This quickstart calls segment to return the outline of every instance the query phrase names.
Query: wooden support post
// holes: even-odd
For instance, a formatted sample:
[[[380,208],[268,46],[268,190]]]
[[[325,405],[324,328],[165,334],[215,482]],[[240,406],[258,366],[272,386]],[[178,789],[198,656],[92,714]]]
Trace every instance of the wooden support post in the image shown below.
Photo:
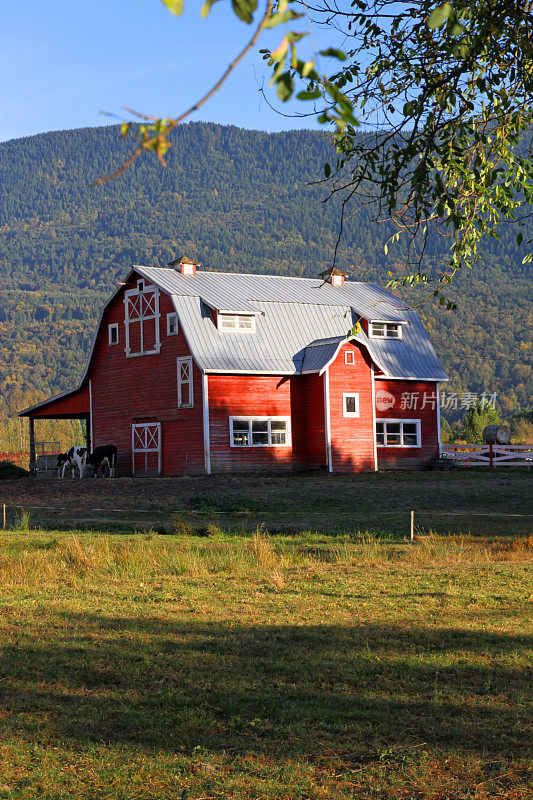
[[[493,466],[493,444],[491,443],[489,443],[489,466],[492,470]]]
[[[31,417],[29,417],[30,451],[30,458],[29,467],[31,475],[35,475],[36,469],[36,459],[35,442],[35,438],[34,419]]]
[[[414,538],[414,510],[411,510],[410,515],[410,541],[413,542]]]
[[[6,527],[6,505],[4,502],[3,507],[3,528],[5,531]]]

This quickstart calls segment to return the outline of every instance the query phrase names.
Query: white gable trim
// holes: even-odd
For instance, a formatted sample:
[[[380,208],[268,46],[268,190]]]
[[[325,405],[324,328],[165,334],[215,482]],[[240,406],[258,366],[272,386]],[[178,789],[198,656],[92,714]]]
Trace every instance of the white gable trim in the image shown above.
[[[341,341],[337,347],[333,355],[327,363],[319,370],[319,375],[322,375],[336,359],[341,348],[347,341],[351,342],[355,342],[364,346],[367,350],[372,360],[385,374],[385,377],[388,377],[388,373],[386,369],[375,357],[369,344],[355,336],[351,336]],[[307,374],[307,370],[306,372],[301,374]],[[317,370],[312,371],[316,372]]]
[[[376,375],[375,380],[387,380],[406,381],[429,382],[434,382],[438,383],[443,382],[451,380],[449,377],[443,378],[444,377],[436,378],[435,377],[429,378],[425,377],[409,376],[402,376],[380,375]]]

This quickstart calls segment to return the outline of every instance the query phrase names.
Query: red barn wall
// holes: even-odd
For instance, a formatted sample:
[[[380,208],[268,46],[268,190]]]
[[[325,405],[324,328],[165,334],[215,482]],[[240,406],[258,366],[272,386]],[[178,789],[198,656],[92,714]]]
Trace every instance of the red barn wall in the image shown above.
[[[237,471],[247,469],[279,469],[305,465],[307,457],[305,441],[306,434],[305,419],[305,401],[303,381],[298,377],[254,375],[208,375],[208,383],[211,466],[213,471]],[[291,418],[291,445],[266,447],[230,447],[229,416],[286,416]]]
[[[190,409],[177,409],[177,357],[191,355],[180,326],[179,335],[167,336],[166,315],[175,311],[170,298],[161,292],[159,296],[159,321],[161,348],[159,353],[126,358],[123,292],[135,285],[138,276],[134,276],[104,312],[90,368],[93,415],[93,447],[111,442],[118,447],[118,472],[123,474],[132,472],[131,423],[161,421],[162,441],[162,474],[204,471],[202,379],[199,369],[193,364],[194,407]],[[108,324],[119,322],[119,343],[111,347],[108,343]]]
[[[89,415],[90,408],[89,386],[87,382],[78,390],[71,393],[64,397],[52,400],[43,407],[27,415],[36,418],[46,418],[51,415],[55,418],[64,418],[69,419]]]
[[[304,388],[305,408],[306,412],[305,421],[305,434],[307,445],[307,456],[309,465],[316,467],[327,465],[327,458],[325,434],[324,399],[324,385],[325,377],[317,374],[309,374],[301,378]]]
[[[332,464],[333,472],[369,471],[374,469],[374,442],[372,402],[371,364],[366,351],[357,345],[347,341],[341,348],[335,360],[329,367],[330,430],[331,434]],[[359,417],[343,417],[343,393],[359,393]],[[345,351],[354,351],[354,364],[345,364]]]
[[[376,419],[406,419],[421,420],[421,448],[387,447],[377,446],[378,469],[409,468],[422,467],[438,455],[438,417],[437,406],[438,384],[433,382],[406,381],[375,379],[376,405]]]

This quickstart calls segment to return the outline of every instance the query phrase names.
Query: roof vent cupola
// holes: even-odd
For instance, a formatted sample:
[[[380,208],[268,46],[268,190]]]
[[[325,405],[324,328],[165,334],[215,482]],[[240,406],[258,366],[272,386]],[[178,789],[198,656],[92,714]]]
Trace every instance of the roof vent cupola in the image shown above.
[[[183,256],[180,260],[176,259],[168,263],[168,266],[173,268],[181,274],[187,276],[192,276],[196,274],[197,268],[201,265],[191,259]]]
[[[319,275],[325,280],[323,281],[328,282],[333,286],[338,287],[342,287],[344,284],[346,276],[342,271],[334,267],[324,271]]]

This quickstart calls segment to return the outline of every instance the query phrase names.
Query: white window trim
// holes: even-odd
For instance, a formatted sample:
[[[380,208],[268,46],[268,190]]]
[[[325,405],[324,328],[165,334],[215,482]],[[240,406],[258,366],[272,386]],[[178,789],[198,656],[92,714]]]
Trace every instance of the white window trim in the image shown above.
[[[343,416],[350,418],[359,418],[360,414],[359,405],[359,393],[355,392],[343,392]],[[356,399],[356,412],[348,412],[346,409],[346,398],[353,397]]]
[[[369,338],[374,339],[381,339],[400,340],[403,338],[402,323],[395,321],[383,321],[375,320],[369,323]],[[392,325],[397,326],[398,332],[398,336],[392,336],[387,334],[387,325]],[[383,335],[374,333],[374,325],[380,325],[385,326],[385,331]]]
[[[229,417],[230,447],[245,450],[251,448],[262,448],[285,447],[290,447],[292,444],[290,417],[276,416],[250,416],[238,415]],[[256,421],[268,422],[268,433],[269,443],[265,444],[252,444],[252,422]],[[249,445],[238,445],[234,444],[233,433],[233,425],[234,421],[244,422],[248,422],[248,433]],[[286,440],[284,444],[275,444],[270,443],[271,435],[271,422],[285,422],[286,426]]]
[[[406,449],[418,449],[422,446],[421,439],[421,420],[419,419],[382,418],[376,418],[375,437],[377,447],[385,448]],[[397,444],[382,444],[377,441],[377,423],[400,423],[400,435],[403,443],[403,423],[412,424],[416,424],[417,445]],[[384,433],[386,433],[386,429],[384,429]]]
[[[194,393],[193,370],[193,361],[192,357],[177,357],[177,381],[178,403],[178,408],[182,409],[193,408],[194,406]],[[185,383],[189,386],[189,396],[190,402],[185,405],[182,401],[182,388]],[[181,377],[181,366],[186,363],[189,365],[189,377],[188,381],[183,381]]]
[[[256,315],[232,313],[233,314],[217,312],[217,328],[221,333],[256,334]],[[239,317],[245,317],[251,319],[251,328],[247,329],[238,327],[238,325],[232,328],[222,327],[222,320],[225,318],[234,318],[236,323]]]
[[[354,350],[346,350],[345,353],[345,365],[355,365],[355,354]]]
[[[159,291],[156,286],[146,286],[144,280],[138,280],[136,289],[127,290],[124,294],[124,298],[125,316],[124,320],[126,344],[125,351],[127,357],[136,357],[145,355],[158,354],[160,351],[160,326],[159,322],[160,318],[159,307]],[[155,299],[154,305],[155,313],[144,316],[142,314],[138,320],[134,320],[135,323],[140,322],[140,338],[141,350],[137,352],[131,352],[130,345],[129,329],[130,321],[127,316],[128,310],[128,302],[131,297],[148,294],[153,292]],[[143,321],[147,321],[155,319],[155,345],[154,349],[145,351],[143,339]]]
[[[114,346],[119,344],[119,323],[112,323],[108,325],[108,342],[109,346]],[[116,341],[113,341],[112,333],[114,330],[116,333]]]
[[[167,313],[167,336],[171,336],[178,335],[179,331],[179,325],[178,316],[176,312]],[[175,331],[172,332],[170,329],[171,322],[174,318],[175,322]]]

